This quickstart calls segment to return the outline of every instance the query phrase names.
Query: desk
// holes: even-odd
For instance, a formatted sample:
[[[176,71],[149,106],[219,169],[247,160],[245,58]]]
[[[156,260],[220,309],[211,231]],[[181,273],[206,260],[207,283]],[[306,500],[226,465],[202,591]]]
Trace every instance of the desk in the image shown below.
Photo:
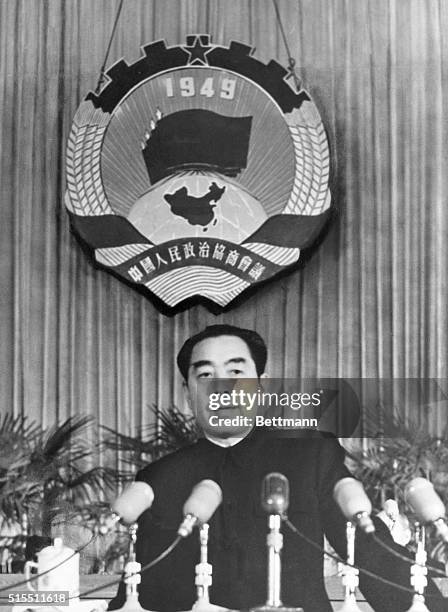
[[[86,597],[86,599],[100,599],[109,600],[115,596],[117,586],[106,586],[119,576],[109,575],[96,575],[80,575],[80,585],[81,593],[89,590],[95,587],[101,587],[99,590]],[[334,610],[340,609],[344,594],[340,578],[335,576],[325,578],[326,588]],[[16,583],[24,579],[24,574],[0,574],[0,589]],[[1,612],[10,612],[12,606],[8,602],[7,595],[7,591],[0,592],[0,600]],[[434,581],[442,593],[444,597],[448,597],[448,578],[441,578]],[[373,612],[372,608],[366,603],[362,594],[358,591],[357,598],[360,609],[364,612]],[[13,589],[16,591],[28,591],[26,585]],[[51,606],[47,610],[51,612]]]
[[[119,576],[109,575],[96,575],[80,575],[80,585],[81,593],[89,590],[95,587],[102,587],[98,591],[90,595],[85,599],[99,599],[110,600],[116,595],[117,586],[106,586]],[[328,593],[334,610],[337,610],[341,605],[344,595],[341,583],[341,579],[337,577],[330,577],[325,580]],[[0,589],[24,580],[24,574],[0,574]],[[1,612],[11,612],[12,607],[9,603],[7,597],[7,591],[0,592],[0,602]],[[372,608],[366,603],[362,595],[358,593],[359,606],[363,612],[372,612]],[[22,585],[13,590],[20,592],[28,592],[26,585]],[[50,612],[51,608],[47,610]]]

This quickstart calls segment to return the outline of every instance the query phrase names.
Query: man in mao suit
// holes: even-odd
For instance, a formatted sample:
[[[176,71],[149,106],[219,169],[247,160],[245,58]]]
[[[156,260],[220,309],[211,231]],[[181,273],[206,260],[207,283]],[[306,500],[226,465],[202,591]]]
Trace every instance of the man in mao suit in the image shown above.
[[[150,464],[138,473],[137,480],[148,482],[156,494],[153,506],[140,517],[137,545],[137,559],[143,565],[152,560],[173,541],[182,518],[182,508],[194,485],[205,478],[215,480],[223,491],[223,502],[210,521],[209,561],[213,564],[213,583],[210,595],[211,602],[231,609],[246,609],[263,603],[266,599],[266,548],[267,516],[260,507],[261,480],[270,472],[281,472],[290,480],[289,519],[307,536],[323,547],[324,533],[340,556],[346,557],[345,520],[332,498],[336,481],[350,475],[344,464],[344,451],[334,436],[307,431],[296,437],[279,437],[273,432],[246,427],[210,426],[208,392],[202,382],[209,379],[258,378],[264,376],[267,352],[264,342],[256,332],[226,325],[210,326],[186,342],[179,353],[177,362],[185,381],[186,394],[205,435],[198,442]],[[162,611],[189,610],[196,599],[195,566],[199,561],[199,538],[195,532],[154,568],[143,574],[139,591],[140,603],[145,609]],[[323,554],[284,528],[284,547],[282,553],[282,598],[284,605],[301,606],[305,612],[331,612],[331,607],[324,587],[323,572]],[[397,559],[357,530],[356,563],[367,570],[409,588],[410,565]],[[412,594],[360,574],[360,587],[375,612],[405,612],[411,606]],[[436,588],[432,584],[428,590],[428,606],[432,612],[443,611],[444,605]],[[376,521],[377,534],[392,547],[410,556],[406,549],[396,546],[382,521]],[[109,609],[115,609],[124,604],[124,590],[122,585]],[[233,408],[222,408],[218,412],[221,417],[233,416]]]

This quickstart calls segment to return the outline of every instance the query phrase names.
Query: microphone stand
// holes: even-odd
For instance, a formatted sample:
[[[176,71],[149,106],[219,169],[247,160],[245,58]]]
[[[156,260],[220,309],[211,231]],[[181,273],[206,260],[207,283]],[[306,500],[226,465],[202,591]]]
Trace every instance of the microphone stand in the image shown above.
[[[411,576],[410,581],[414,589],[413,603],[407,612],[430,612],[425,603],[424,591],[428,583],[427,578],[427,568],[426,566],[427,554],[425,550],[425,528],[419,523],[415,523],[415,538],[417,546],[415,556],[415,563],[411,567]]]
[[[204,604],[208,605],[210,604],[209,593],[209,589],[212,583],[212,567],[210,563],[208,563],[208,537],[209,527],[208,523],[204,523],[199,529],[200,549],[200,563],[196,565],[195,569],[196,573],[195,583],[197,588],[197,599],[192,609],[203,606]]]
[[[281,525],[281,516],[277,514],[275,515],[269,515],[269,523],[270,532],[267,537],[268,557],[268,592],[266,605],[277,608],[282,605],[280,591],[281,593],[281,551],[283,547],[283,536],[280,531]]]
[[[138,585],[141,581],[141,576],[140,572],[141,568],[141,564],[136,561],[135,547],[138,527],[137,523],[133,523],[129,528],[130,539],[128,560],[124,568],[125,574],[124,581],[126,585],[126,600],[123,606],[116,611],[119,612],[148,612],[140,604],[138,598]]]
[[[269,514],[268,521],[269,532],[267,536],[268,562],[267,591],[267,599],[265,604],[251,609],[251,612],[269,612],[273,611],[282,612],[303,612],[303,608],[295,607],[283,606],[281,599],[281,551],[283,547],[283,536],[281,532],[281,526],[282,516],[279,514]]]
[[[356,589],[359,584],[359,570],[354,567],[356,526],[351,521],[347,521],[346,526],[347,552],[347,562],[343,565],[342,583],[345,588],[345,594],[344,603],[338,612],[362,612],[356,602]]]
[[[200,551],[200,561],[195,568],[196,573],[195,582],[197,589],[197,599],[192,608],[193,612],[205,611],[216,612],[220,611],[225,612],[226,608],[210,603],[209,590],[212,584],[212,565],[208,561],[208,551],[209,529],[208,523],[203,523],[199,529]]]

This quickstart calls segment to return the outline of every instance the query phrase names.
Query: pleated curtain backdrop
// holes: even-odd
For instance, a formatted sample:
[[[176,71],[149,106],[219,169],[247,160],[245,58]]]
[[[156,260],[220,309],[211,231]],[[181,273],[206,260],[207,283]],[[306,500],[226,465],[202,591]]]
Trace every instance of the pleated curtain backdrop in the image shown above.
[[[270,349],[269,371],[273,376],[384,377],[447,377],[448,303],[447,121],[448,49],[443,33],[448,32],[448,3],[443,0],[277,0],[298,73],[322,114],[332,149],[332,193],[339,215],[320,248],[305,267],[261,289],[237,308],[217,317],[200,305],[169,318],[159,313],[148,300],[104,272],[94,269],[69,231],[68,218],[63,208],[65,145],[76,108],[88,91],[95,88],[119,0],[0,0],[1,217],[0,230],[0,369],[0,410],[29,415],[46,426],[74,414],[93,414],[100,423],[132,433],[153,419],[146,406],[183,405],[180,378],[173,361],[184,339],[209,323],[227,322],[254,328],[264,336]],[[217,45],[237,40],[256,47],[255,56],[265,62],[273,58],[286,66],[287,60],[271,0],[125,0],[108,65],[123,57],[130,63],[139,58],[141,45],[163,38],[169,45],[182,44],[189,33],[210,33]]]

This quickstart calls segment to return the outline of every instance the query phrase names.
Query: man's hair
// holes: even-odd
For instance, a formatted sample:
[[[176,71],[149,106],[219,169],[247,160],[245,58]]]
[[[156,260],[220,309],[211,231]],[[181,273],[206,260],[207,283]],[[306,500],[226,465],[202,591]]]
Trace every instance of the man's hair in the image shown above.
[[[185,380],[187,380],[189,367],[190,367],[191,357],[194,347],[203,340],[223,336],[234,336],[239,338],[247,344],[252,358],[255,364],[257,375],[261,376],[264,372],[267,359],[267,350],[265,342],[258,333],[252,330],[237,327],[232,325],[224,324],[207,326],[204,330],[186,340],[179,352],[177,358],[177,364],[180,371]]]

